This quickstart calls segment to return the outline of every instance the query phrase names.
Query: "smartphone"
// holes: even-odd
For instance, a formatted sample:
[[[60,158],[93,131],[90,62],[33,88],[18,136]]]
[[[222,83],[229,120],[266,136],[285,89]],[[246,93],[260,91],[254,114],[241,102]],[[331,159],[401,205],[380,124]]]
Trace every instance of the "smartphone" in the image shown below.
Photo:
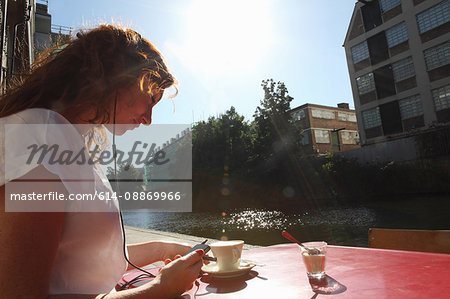
[[[205,252],[205,254],[210,251],[210,246],[206,244],[198,244],[196,245],[186,253],[186,255],[196,250],[201,249]]]
[[[198,244],[196,245],[186,253],[186,255],[198,249],[202,249],[205,253],[205,254],[202,259],[205,260],[212,261],[216,261],[217,259],[213,257],[206,256],[206,253],[210,251],[210,246],[206,244]]]

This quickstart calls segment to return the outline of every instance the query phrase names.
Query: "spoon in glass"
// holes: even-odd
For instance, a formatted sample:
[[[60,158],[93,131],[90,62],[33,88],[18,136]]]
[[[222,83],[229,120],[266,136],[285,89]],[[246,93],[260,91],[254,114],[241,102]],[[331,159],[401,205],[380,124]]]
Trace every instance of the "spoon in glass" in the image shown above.
[[[291,241],[292,242],[296,243],[301,247],[308,252],[309,255],[318,255],[321,253],[319,249],[313,248],[308,248],[304,246],[301,242],[296,239],[291,235],[288,232],[284,231],[282,232],[282,236]]]

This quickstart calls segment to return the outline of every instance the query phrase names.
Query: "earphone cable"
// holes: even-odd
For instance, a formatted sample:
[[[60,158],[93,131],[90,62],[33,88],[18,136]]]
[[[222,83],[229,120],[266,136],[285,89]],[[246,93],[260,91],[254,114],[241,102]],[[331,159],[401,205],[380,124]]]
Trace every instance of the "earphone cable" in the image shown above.
[[[115,183],[116,189],[116,194],[120,194],[119,183],[118,185],[117,161],[117,153],[115,139],[116,120],[117,92],[116,92],[114,104],[113,127],[113,142],[112,147],[113,151],[114,165]],[[128,257],[126,253],[126,237],[122,213],[120,206],[120,201],[118,201],[119,207],[119,212],[121,224],[123,239],[123,254],[128,264],[137,269],[145,273],[149,276],[148,277],[152,278],[156,277],[156,276],[145,270],[133,264],[128,258]]]

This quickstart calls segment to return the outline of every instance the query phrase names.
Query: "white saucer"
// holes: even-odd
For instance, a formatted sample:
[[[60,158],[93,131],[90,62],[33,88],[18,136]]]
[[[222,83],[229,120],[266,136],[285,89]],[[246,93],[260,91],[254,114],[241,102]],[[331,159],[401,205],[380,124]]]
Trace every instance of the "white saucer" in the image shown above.
[[[232,270],[221,271],[216,263],[212,262],[210,264],[204,265],[203,266],[201,270],[204,272],[209,274],[217,278],[232,278],[242,276],[250,272],[251,269],[256,266],[256,263],[252,262],[253,261],[242,260],[240,265],[238,269]]]

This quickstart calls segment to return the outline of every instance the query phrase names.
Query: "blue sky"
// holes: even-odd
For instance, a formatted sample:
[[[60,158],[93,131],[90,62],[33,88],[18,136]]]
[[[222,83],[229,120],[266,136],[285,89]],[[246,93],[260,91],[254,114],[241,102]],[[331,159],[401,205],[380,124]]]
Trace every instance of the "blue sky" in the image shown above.
[[[301,0],[173,0],[169,1],[137,0],[94,0],[49,0],[49,12],[52,16],[52,23],[77,28],[91,27],[103,22],[113,22],[123,24],[137,31],[150,40],[162,51],[179,82],[179,94],[174,100],[166,99],[156,106],[153,113],[153,122],[158,124],[185,123],[202,120],[224,112],[231,106],[235,106],[238,112],[250,120],[263,95],[260,81],[270,78],[284,82],[294,100],[291,108],[307,103],[335,106],[341,102],[347,102],[354,107],[344,50],[342,46],[356,0],[325,0],[321,1]]]

